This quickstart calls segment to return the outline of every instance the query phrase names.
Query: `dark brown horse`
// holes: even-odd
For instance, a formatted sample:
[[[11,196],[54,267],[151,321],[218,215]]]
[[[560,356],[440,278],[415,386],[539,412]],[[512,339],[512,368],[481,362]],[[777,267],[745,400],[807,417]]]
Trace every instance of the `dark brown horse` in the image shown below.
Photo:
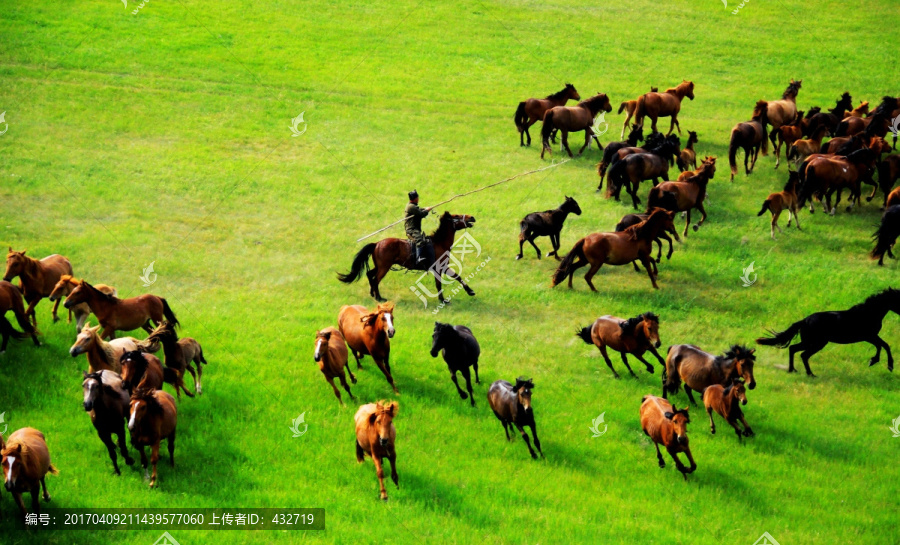
[[[742,378],[751,390],[755,389],[756,383],[753,372],[755,360],[754,350],[735,344],[722,357],[708,353],[693,345],[684,345],[669,346],[666,361],[666,370],[663,382],[663,397],[666,398],[669,393],[676,394],[681,383],[691,403],[697,405],[691,391],[702,392],[708,387],[714,384],[726,385],[736,378]]]
[[[877,165],[879,182],[885,194],[884,207],[886,208],[894,204],[900,204],[900,193],[897,189],[890,191],[900,176],[900,154],[893,154],[886,157]]]
[[[30,336],[36,346],[41,346],[37,336],[37,331],[27,317],[21,293],[17,287],[7,281],[0,281],[0,336],[2,336],[2,346],[0,346],[0,354],[5,352],[10,337],[17,339],[23,339]],[[17,331],[11,324],[5,315],[8,311],[12,311],[16,320],[23,332]]]
[[[30,317],[35,328],[37,327],[35,308],[41,299],[49,296],[62,275],[66,274],[73,275],[71,263],[63,256],[56,254],[37,260],[25,255],[27,250],[18,252],[9,247],[9,251],[7,256],[6,269],[3,279],[8,282],[18,276],[20,280],[20,287],[28,306],[25,314]],[[54,306],[52,312],[54,322],[58,321],[57,311],[59,304],[58,300]]]
[[[144,350],[155,352],[161,342],[164,351],[166,367],[175,370],[183,380],[185,370],[191,373],[195,384],[197,395],[202,395],[202,364],[208,364],[205,358],[199,342],[192,338],[188,337],[179,338],[174,325],[164,320],[141,344]],[[192,363],[197,365],[196,374]]]
[[[177,422],[177,409],[174,400],[171,395],[161,390],[147,389],[137,389],[132,395],[130,403],[130,415],[128,423],[132,445],[140,452],[142,465],[146,473],[148,462],[145,451],[146,446],[151,446],[151,456],[152,472],[149,485],[152,489],[157,483],[157,466],[161,441],[166,438],[171,467],[175,465],[174,456]]]
[[[365,245],[355,256],[349,272],[345,274],[338,274],[338,280],[348,284],[359,280],[365,270],[370,286],[370,295],[381,303],[386,300],[380,295],[379,284],[394,265],[411,270],[416,270],[413,251],[409,240],[396,238],[387,238],[378,242]],[[472,215],[455,215],[445,212],[440,218],[438,228],[430,237],[434,247],[434,255],[437,256],[435,280],[439,299],[446,303],[443,294],[443,282],[438,276],[442,274],[460,283],[468,295],[472,296],[476,294],[455,271],[448,266],[443,256],[448,255],[453,245],[457,231],[472,227],[476,220]],[[369,263],[370,256],[374,265],[373,269]]]
[[[668,400],[650,395],[642,397],[642,404],[640,410],[640,419],[642,430],[654,442],[657,452],[659,467],[664,469],[665,463],[658,446],[662,444],[675,462],[677,468],[686,480],[687,474],[692,473],[696,470],[697,466],[692,456],[687,435],[687,424],[690,423],[689,408],[678,410]],[[685,467],[678,457],[678,453],[684,453],[690,464],[689,468]]]
[[[843,120],[845,112],[852,110],[852,98],[848,92],[844,92],[842,96],[836,101],[836,106],[827,112],[819,112],[811,116],[807,125],[805,135],[811,135],[821,127],[826,127],[831,134],[836,134],[839,123]]]
[[[112,435],[116,435],[118,446],[127,465],[133,465],[134,461],[129,455],[126,443],[125,424],[128,418],[130,401],[128,392],[124,389],[121,377],[117,374],[108,370],[102,370],[95,373],[83,373],[83,406],[85,411],[89,413],[92,422],[101,440],[107,448],[116,475],[121,475],[117,460],[116,445],[112,439]]]
[[[793,122],[798,116],[797,112],[796,99],[802,84],[802,80],[795,81],[792,78],[783,95],[781,100],[767,101],[767,119],[772,128],[772,133],[768,136],[771,140],[773,147],[776,146],[776,131],[782,126]]]
[[[534,444],[541,456],[544,456],[541,448],[541,444],[536,432],[536,424],[531,400],[534,384],[531,379],[519,377],[514,385],[504,380],[496,380],[490,387],[487,394],[489,404],[496,417],[500,420],[506,434],[507,440],[511,440],[509,432],[513,427],[518,429],[533,459],[538,457],[531,445],[527,432],[525,432],[524,427],[531,427]]]
[[[120,299],[114,296],[104,293],[82,279],[66,299],[64,305],[67,309],[81,303],[86,303],[97,318],[102,328],[101,338],[114,339],[116,330],[129,331],[141,328],[148,332],[152,332],[151,320],[157,324],[162,323],[163,319],[176,326],[180,324],[165,299],[154,295],[148,294],[126,299]]]
[[[608,96],[602,92],[592,97],[580,102],[574,107],[559,106],[549,109],[544,115],[541,132],[543,145],[541,156],[543,160],[545,151],[550,151],[552,156],[552,149],[550,143],[550,137],[553,130],[557,129],[562,132],[561,141],[569,156],[574,157],[568,144],[567,137],[569,132],[585,131],[585,143],[579,151],[579,155],[588,147],[594,134],[591,128],[597,115],[600,111],[608,112],[612,110]]]
[[[751,173],[761,149],[763,156],[767,155],[767,146],[768,140],[766,127],[768,122],[767,111],[768,102],[764,101],[758,101],[754,109],[751,121],[737,124],[731,131],[729,150],[729,162],[731,169],[731,181],[733,182],[734,177],[737,172],[736,155],[738,148],[743,148],[745,156],[744,161],[745,171],[747,175]],[[752,162],[748,168],[748,161],[752,156]]]
[[[701,218],[693,228],[696,232],[705,221],[707,216],[704,206],[708,183],[715,175],[715,157],[706,157],[695,175],[691,176],[684,181],[670,181],[664,182],[651,189],[648,201],[648,206],[661,208],[674,212],[683,211],[687,212],[683,236],[687,236],[688,230],[691,220],[691,210],[695,208],[700,212]]]
[[[658,237],[667,219],[671,220],[673,214],[664,210],[655,210],[646,221],[628,228],[624,232],[595,233],[579,240],[558,266],[552,277],[552,286],[557,286],[568,276],[568,286],[572,289],[572,277],[577,269],[589,265],[590,267],[584,278],[592,291],[597,291],[591,280],[603,264],[618,265],[625,265],[639,259],[646,270],[654,288],[659,290],[653,270],[650,253],[654,239]]]
[[[340,308],[338,319],[339,329],[355,358],[357,363],[357,369],[361,368],[360,359],[367,355],[371,355],[393,389],[395,393],[399,393],[391,373],[390,364],[390,340],[395,334],[393,319],[394,306],[392,302],[380,303],[373,312],[360,305],[345,305]]]
[[[650,118],[652,123],[651,127],[653,132],[657,132],[657,122],[659,117],[671,117],[670,129],[667,134],[671,134],[676,126],[681,134],[681,131],[677,116],[680,111],[682,101],[685,97],[694,100],[694,86],[693,82],[685,80],[675,87],[668,89],[663,93],[653,92],[647,93],[639,97],[634,116],[636,124],[643,126],[645,116]]]
[[[805,179],[799,197],[801,206],[815,194],[824,200],[827,214],[834,215],[841,198],[843,189],[850,189],[850,203],[846,209],[850,211],[854,203],[859,204],[861,194],[860,183],[870,177],[875,163],[875,152],[867,148],[863,148],[850,154],[846,157],[836,156],[818,156],[809,161],[801,177]],[[831,203],[831,197],[836,191],[837,197],[833,207]]]
[[[572,84],[567,83],[565,87],[559,92],[549,95],[544,99],[531,98],[519,103],[514,118],[515,123],[520,136],[520,145],[525,146],[523,139],[523,133],[527,138],[527,145],[531,146],[531,139],[529,131],[530,126],[540,120],[543,120],[546,111],[557,106],[564,106],[568,100],[580,100],[580,96],[575,88]],[[555,144],[555,134],[553,140]]]
[[[516,257],[517,261],[523,257],[523,246],[526,241],[533,246],[537,254],[537,258],[541,260],[541,252],[534,242],[535,238],[542,236],[549,236],[553,250],[546,255],[555,257],[559,261],[558,251],[560,247],[560,241],[559,236],[565,220],[570,212],[580,216],[582,212],[575,198],[565,196],[565,200],[558,208],[529,214],[520,222],[520,232],[519,239],[520,251]]]
[[[654,187],[659,183],[660,179],[664,180],[668,178],[668,169],[674,162],[674,157],[678,154],[680,142],[676,135],[669,135],[660,145],[646,153],[636,153],[628,155],[613,163],[609,171],[608,196],[613,196],[618,199],[622,186],[626,187],[626,191],[632,198],[633,206],[636,210],[641,201],[637,194],[642,180],[652,180]]]
[[[648,372],[654,373],[654,366],[644,359],[643,354],[648,351],[655,356],[661,365],[665,366],[665,362],[656,350],[661,344],[659,336],[659,317],[651,312],[626,320],[610,315],[601,316],[591,325],[576,332],[576,336],[580,338],[587,344],[593,344],[598,348],[606,363],[616,378],[621,378],[615,370],[607,353],[607,347],[620,353],[622,360],[631,375],[636,377],[628,362],[626,354],[631,354],[644,364]]]
[[[900,205],[894,204],[887,207],[882,217],[878,228],[872,237],[875,243],[875,247],[870,254],[873,259],[878,259],[878,265],[883,267],[883,260],[886,253],[891,259],[895,258],[892,249],[898,237],[900,237]],[[899,188],[890,194],[898,193]]]
[[[596,191],[600,191],[609,166],[628,155],[635,153],[640,153],[647,152],[659,146],[663,141],[665,137],[660,133],[651,133],[647,138],[643,145],[638,146],[639,142],[644,140],[643,135],[643,127],[635,125],[626,141],[609,143],[603,150],[603,157],[597,167],[600,182]]]

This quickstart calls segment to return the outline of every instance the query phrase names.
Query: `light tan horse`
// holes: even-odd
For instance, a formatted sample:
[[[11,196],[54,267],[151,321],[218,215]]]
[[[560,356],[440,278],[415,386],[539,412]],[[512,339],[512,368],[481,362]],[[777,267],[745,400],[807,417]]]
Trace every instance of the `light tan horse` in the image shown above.
[[[50,295],[60,278],[64,274],[73,275],[73,270],[70,261],[62,255],[54,254],[39,260],[31,258],[25,255],[27,250],[18,252],[9,247],[9,252],[7,256],[6,269],[3,279],[8,282],[18,276],[20,280],[20,286],[28,306],[25,314],[31,317],[33,325],[37,327],[35,308],[41,299]],[[58,300],[53,308],[52,313],[54,322],[58,321],[57,309],[59,305]]]
[[[802,85],[802,80],[796,80],[791,79],[789,84],[783,95],[781,100],[767,101],[767,118],[768,122],[771,126],[771,133],[768,135],[774,148],[776,145],[776,138],[778,129],[782,126],[793,122],[797,116],[797,111],[796,98]]]
[[[80,282],[71,275],[66,274],[61,276],[48,298],[52,302],[56,302],[67,297],[78,284]],[[91,313],[90,307],[85,303],[81,303],[68,309],[68,319],[67,323],[71,323],[73,312],[76,319],[76,333],[80,333],[86,321]],[[108,295],[117,296],[117,291],[114,287],[103,284],[96,284],[96,289]]]
[[[23,492],[30,492],[32,501],[32,509],[33,513],[39,513],[40,509],[38,494],[42,488],[44,501],[49,502],[51,498],[47,491],[45,477],[47,473],[57,475],[58,471],[51,462],[49,451],[44,436],[39,430],[26,427],[13,432],[0,453],[2,460],[2,468],[6,490],[10,491],[19,507],[23,519],[27,512],[22,497]]]
[[[375,466],[380,488],[380,498],[386,501],[388,498],[384,484],[384,475],[383,462],[386,457],[391,464],[391,478],[399,489],[399,479],[396,469],[396,452],[395,448],[396,430],[393,421],[398,412],[399,406],[396,401],[387,402],[380,401],[361,406],[354,417],[356,434],[356,458],[358,463],[363,463],[366,455],[371,457]]]
[[[91,327],[89,322],[76,337],[76,341],[71,347],[69,352],[72,357],[76,357],[81,354],[86,354],[89,366],[89,374],[105,369],[118,373],[122,372],[120,360],[124,353],[139,349],[138,339],[131,337],[122,337],[106,342],[99,334],[100,326]]]
[[[360,305],[345,305],[340,308],[338,317],[339,329],[345,339],[357,362],[357,369],[361,368],[360,359],[366,355],[371,355],[393,389],[396,394],[400,395],[392,376],[389,362],[390,352],[390,340],[394,335],[395,331],[393,321],[394,303],[389,302],[379,304],[373,312]]]
[[[693,82],[685,80],[675,87],[668,89],[663,93],[653,92],[645,94],[639,97],[634,116],[636,124],[643,126],[645,116],[650,118],[652,122],[652,132],[657,132],[657,122],[659,117],[671,117],[670,129],[667,134],[671,134],[676,127],[681,135],[680,125],[676,117],[680,111],[682,101],[685,97],[694,100],[694,86]]]
[[[341,405],[344,405],[340,392],[333,382],[336,377],[353,401],[355,399],[346,381],[345,368],[351,379],[352,383],[356,384],[357,380],[348,365],[348,352],[344,338],[338,329],[329,326],[316,333],[314,359],[318,364],[320,370],[333,389],[334,393]]]

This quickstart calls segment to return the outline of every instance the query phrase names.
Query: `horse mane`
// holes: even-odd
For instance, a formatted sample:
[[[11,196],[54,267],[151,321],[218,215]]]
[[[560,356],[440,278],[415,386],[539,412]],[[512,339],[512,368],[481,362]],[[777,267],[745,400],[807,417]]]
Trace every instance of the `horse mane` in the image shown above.
[[[765,116],[767,123],[767,113],[768,101],[760,100],[755,105],[751,119],[753,120],[762,122]]]
[[[148,411],[155,414],[161,414],[163,409],[154,395],[155,390],[147,388],[139,388],[132,393],[131,400],[134,401],[144,401],[147,405]]]
[[[447,210],[439,217],[439,225],[437,229],[432,233],[431,237],[433,241],[436,240],[445,235],[448,230],[452,228],[452,218],[451,214]]]
[[[863,303],[856,305],[852,308],[860,307],[874,303],[880,302],[884,298],[891,295],[896,296],[899,291],[889,287],[884,290],[880,292],[867,297]]]
[[[789,178],[784,187],[783,191],[788,192],[786,191],[791,191],[794,186],[799,182],[799,175],[794,171],[790,171]]]
[[[623,335],[631,335],[637,325],[641,323],[645,320],[649,320],[658,323],[659,321],[658,316],[651,312],[645,313],[621,322],[619,324],[622,330]]]
[[[805,119],[809,119],[821,112],[821,107],[816,106],[816,107],[809,108],[811,109],[805,114]]]
[[[565,97],[568,93],[569,88],[572,87],[572,84],[566,82],[566,86],[561,90],[555,93],[553,93],[545,97],[545,99],[561,99]]]
[[[386,413],[391,413],[391,417],[396,417],[399,407],[398,402],[394,401],[389,402],[385,400],[379,400],[376,404],[375,414],[379,416]]]
[[[81,285],[88,288],[100,297],[104,299],[109,303],[113,303],[118,299],[110,294],[105,293],[84,280],[82,280]]]
[[[795,86],[795,82],[792,81],[788,86],[782,95],[782,99],[787,99],[798,96],[798,90]]]
[[[735,359],[740,359],[744,360],[755,361],[756,357],[752,350],[742,345],[735,344],[731,346],[729,350],[722,356],[721,355],[722,360]]]
[[[630,240],[637,240],[644,237],[646,232],[652,227],[655,227],[662,217],[669,213],[663,209],[659,209],[650,214],[650,216],[645,220],[639,223],[625,229],[624,232],[628,233]]]
[[[578,103],[578,106],[582,106],[587,108],[593,112],[593,106],[605,99],[608,101],[608,97],[605,93],[601,93],[596,95],[582,101]]]

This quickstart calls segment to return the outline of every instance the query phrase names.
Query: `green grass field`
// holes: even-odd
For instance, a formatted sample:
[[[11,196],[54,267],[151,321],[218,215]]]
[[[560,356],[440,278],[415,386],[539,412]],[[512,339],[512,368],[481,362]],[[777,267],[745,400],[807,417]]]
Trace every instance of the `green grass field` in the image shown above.
[[[786,374],[787,352],[761,347],[746,414],[757,435],[740,445],[721,419],[713,437],[702,409],[692,409],[691,446],[699,467],[685,482],[672,465],[658,470],[653,445],[640,431],[638,411],[642,395],[660,392],[660,372],[614,380],[598,352],[572,334],[604,313],[627,317],[651,310],[660,315],[662,344],[694,343],[716,354],[820,310],[847,308],[897,281],[897,262],[879,268],[866,256],[880,212],[874,201],[849,214],[801,213],[802,225],[770,241],[768,219],[755,216],[765,196],[783,187],[787,169],[773,170],[774,157],[761,157],[754,175],[727,182],[727,138],[732,125],[748,119],[756,99],[779,99],[790,78],[803,78],[797,106],[830,108],[845,89],[858,102],[897,93],[895,32],[900,14],[889,0],[750,2],[734,15],[717,0],[658,2],[350,2],[148,2],[133,16],[137,1],[0,2],[0,107],[9,129],[0,138],[0,242],[39,258],[56,252],[70,257],[77,276],[117,286],[121,298],[151,292],[168,299],[188,335],[200,340],[208,360],[202,397],[180,401],[177,468],[160,461],[160,488],[150,491],[137,468],[116,476],[81,404],[81,373],[87,361],[68,356],[75,326],[50,322],[50,304],[37,306],[43,346],[13,342],[0,360],[0,406],[11,431],[29,425],[45,432],[59,476],[47,478],[53,507],[323,507],[327,513],[326,532],[171,531],[182,545],[198,543],[655,543],[752,545],[766,530],[783,545],[897,543],[897,440],[887,428],[900,412],[897,377],[883,363],[869,369],[870,345],[830,346],[811,361],[818,378]],[[478,217],[472,233],[492,261],[471,281],[477,297],[458,296],[436,319],[471,326],[482,347],[476,409],[457,397],[443,361],[428,354],[434,317],[408,289],[419,275],[391,272],[380,289],[397,304],[391,364],[401,393],[397,420],[399,489],[388,483],[389,502],[380,502],[372,461],[354,462],[354,403],[340,407],[312,358],[315,330],[335,324],[341,304],[373,304],[365,284],[341,285],[334,274],[348,269],[360,237],[401,217],[408,189],[418,188],[424,206],[542,165],[536,125],[532,148],[520,148],[512,119],[517,102],[574,84],[584,97],[605,91],[614,104],[686,79],[696,82],[696,99],[683,105],[680,125],[701,135],[697,154],[719,156],[719,172],[710,186],[709,221],[660,265],[659,292],[629,267],[604,267],[594,279],[600,293],[591,293],[578,274],[574,290],[548,286],[554,260],[516,260],[518,221],[528,212],[555,207],[573,195],[585,213],[570,217],[561,236],[564,251],[589,232],[608,231],[630,207],[595,194],[597,149],[556,168],[453,202],[442,209]],[[535,413],[546,459],[533,462],[519,437],[509,444],[485,400],[491,381],[533,376]],[[160,531],[42,533],[13,526],[16,509],[9,493],[0,490],[0,543],[153,544]],[[360,403],[395,397],[370,358],[353,390]],[[889,314],[882,337],[900,347],[899,319]],[[617,140],[623,117],[612,113],[602,141]],[[602,411],[609,431],[596,439],[587,428]],[[745,289],[738,277],[754,261],[759,281]],[[308,433],[292,439],[291,421],[304,412]],[[138,277],[151,261],[159,278],[147,289]],[[303,112],[307,131],[292,138],[291,119]],[[384,235],[404,236],[399,225]]]

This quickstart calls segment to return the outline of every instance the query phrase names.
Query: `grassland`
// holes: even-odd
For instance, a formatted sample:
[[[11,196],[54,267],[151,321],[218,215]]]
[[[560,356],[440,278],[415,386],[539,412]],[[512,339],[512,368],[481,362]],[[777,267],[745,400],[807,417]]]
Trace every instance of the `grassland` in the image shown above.
[[[865,256],[879,211],[872,203],[853,213],[801,215],[803,231],[790,230],[772,242],[758,206],[787,176],[762,157],[756,173],[729,183],[723,167],[710,186],[709,221],[660,266],[660,291],[628,267],[601,269],[592,294],[578,277],[575,290],[548,287],[553,261],[514,260],[519,218],[574,196],[585,211],[563,230],[564,249],[589,232],[611,229],[628,208],[595,195],[597,150],[554,169],[454,202],[448,210],[477,216],[474,234],[491,261],[472,283],[478,297],[455,300],[437,318],[470,326],[483,346],[476,410],[457,398],[443,362],[427,355],[434,317],[408,290],[416,276],[391,272],[381,290],[397,304],[392,366],[402,394],[397,422],[401,489],[389,488],[390,502],[379,502],[372,463],[356,466],[351,406],[340,408],[311,358],[315,329],[334,324],[341,304],[371,304],[366,285],[340,285],[333,274],[348,268],[359,237],[400,217],[408,189],[418,188],[425,205],[542,165],[538,148],[520,149],[511,117],[518,100],[555,91],[570,80],[584,96],[602,90],[617,104],[650,88],[693,79],[697,97],[682,108],[681,127],[700,133],[699,152],[725,159],[728,133],[759,98],[779,98],[790,78],[803,78],[799,107],[831,106],[842,91],[873,102],[896,90],[894,35],[900,16],[890,1],[752,2],[734,16],[717,1],[545,2],[340,3],[150,2],[133,16],[134,2],[25,3],[0,0],[0,105],[10,129],[0,137],[0,241],[37,257],[57,252],[70,257],[77,275],[117,286],[122,297],[150,291],[167,298],[189,334],[202,342],[209,361],[202,398],[181,401],[177,468],[160,465],[160,489],[149,491],[136,469],[116,478],[81,406],[80,376],[86,362],[68,357],[73,327],[50,323],[47,302],[37,307],[43,347],[14,343],[0,359],[0,406],[12,429],[29,425],[45,431],[59,475],[48,480],[54,507],[325,507],[327,532],[172,532],[181,543],[339,542],[752,544],[766,530],[782,544],[896,543],[897,445],[887,425],[900,413],[897,379],[881,365],[868,369],[869,345],[830,347],[812,360],[819,378],[785,374],[786,353],[762,348],[747,415],[758,436],[740,445],[725,428],[714,438],[698,409],[689,432],[699,468],[685,483],[673,468],[657,469],[653,446],[639,430],[640,396],[659,392],[659,374],[614,380],[597,352],[572,334],[601,314],[659,313],[663,345],[690,342],[716,352],[817,310],[847,307],[896,281],[897,262],[878,268]],[[533,376],[535,409],[546,459],[533,463],[520,439],[507,443],[483,396],[492,380]],[[158,532],[28,532],[0,525],[2,543],[154,543]],[[364,402],[392,396],[370,359],[353,391]],[[752,287],[743,289],[738,277],[752,260],[760,276]],[[603,411],[610,430],[594,439],[587,426]],[[294,440],[288,426],[302,412],[310,431]],[[138,275],[153,260],[159,280],[145,289]],[[295,139],[287,127],[301,111],[309,129]],[[896,346],[900,327],[891,314],[882,336]],[[0,509],[11,519],[13,501],[2,491]],[[608,114],[610,133],[617,135],[622,117]]]

